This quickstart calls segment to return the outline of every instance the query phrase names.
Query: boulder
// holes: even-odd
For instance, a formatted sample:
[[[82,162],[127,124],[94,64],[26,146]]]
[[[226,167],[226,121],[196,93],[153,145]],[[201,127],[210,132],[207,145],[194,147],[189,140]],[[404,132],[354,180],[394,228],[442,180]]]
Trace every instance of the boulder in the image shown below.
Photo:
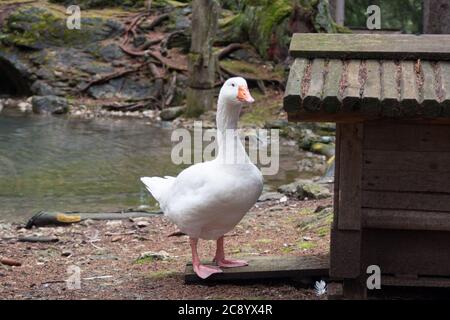
[[[41,114],[63,114],[69,112],[69,105],[67,99],[60,97],[49,95],[47,96],[33,96],[32,101],[32,109],[34,113]]]
[[[279,186],[278,191],[288,196],[296,198],[300,200],[309,199],[323,199],[331,197],[332,195],[326,185],[322,184],[316,183],[310,180],[299,179],[290,184]]]
[[[52,86],[43,81],[39,80],[36,80],[31,87],[31,91],[36,95],[41,96],[50,96],[61,95],[63,94],[61,90],[53,88]]]

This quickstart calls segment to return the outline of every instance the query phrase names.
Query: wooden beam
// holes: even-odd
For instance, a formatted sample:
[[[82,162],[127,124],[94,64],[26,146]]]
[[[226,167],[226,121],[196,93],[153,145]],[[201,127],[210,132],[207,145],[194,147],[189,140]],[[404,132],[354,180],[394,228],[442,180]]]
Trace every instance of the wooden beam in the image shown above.
[[[429,193],[397,192],[380,190],[382,191],[374,191],[362,190],[362,207],[370,209],[398,209],[422,211],[446,212],[450,216],[450,194],[436,193]]]
[[[450,60],[450,35],[423,35],[385,34],[352,34],[298,33],[293,35],[290,47],[290,53],[292,57],[311,58],[353,59],[378,59],[403,60],[407,59]]]
[[[444,212],[401,210],[368,209],[367,209],[363,209],[363,225],[365,228],[382,229],[407,230],[422,230],[445,231],[450,231],[450,216],[449,212]]]
[[[438,88],[439,83],[438,82],[435,73],[435,68],[430,61],[422,61],[420,64],[421,68],[421,72],[423,76],[422,93],[422,101],[421,103],[423,107],[425,117],[435,118],[441,115],[442,107],[440,103],[436,88]]]
[[[311,70],[311,74],[309,86],[307,91],[303,100],[303,107],[306,111],[315,112],[320,111],[321,105],[324,80],[325,64],[325,60],[321,59],[314,59],[312,63]]]
[[[359,111],[360,107],[361,99],[361,84],[359,76],[360,71],[361,61],[359,60],[353,60],[349,61],[346,69],[345,80],[344,84],[345,88],[343,94],[343,105],[342,110],[345,112],[350,112]]]
[[[445,116],[450,117],[450,62],[440,62],[439,65],[441,80],[443,92],[443,99],[442,103],[443,107],[443,116]]]
[[[341,98],[339,92],[341,80],[343,73],[343,61],[336,59],[331,59],[328,63],[326,72],[325,76],[325,80],[323,92],[323,110],[328,113],[335,113],[340,111],[342,103]]]
[[[309,61],[305,59],[296,59],[292,65],[290,69],[289,76],[285,92],[284,99],[284,108],[286,112],[297,112],[301,107],[301,87],[305,69]]]
[[[365,75],[361,108],[362,113],[369,116],[379,116],[381,113],[381,105],[380,101],[381,93],[381,63],[376,60],[367,60],[364,65]]]
[[[401,80],[400,84],[401,94],[401,99],[400,103],[402,115],[407,117],[411,117],[419,113],[419,92],[417,84],[417,77],[415,69],[415,61],[403,61],[400,63],[401,71]]]
[[[187,264],[185,272],[185,283],[199,283],[219,281],[265,280],[266,279],[281,279],[286,278],[297,279],[315,277],[328,277],[329,271],[329,258],[326,254],[321,256],[270,256],[248,257],[244,259],[248,261],[249,265],[245,267],[235,268],[224,268],[222,273],[215,274],[205,280],[200,279],[194,272],[191,264]],[[211,262],[203,262],[206,264],[211,264]]]
[[[399,115],[399,105],[400,91],[399,82],[397,78],[397,73],[398,65],[393,61],[388,60],[386,61],[382,61],[381,70],[381,97],[380,99],[383,106],[382,109],[382,115],[389,117],[393,117]]]
[[[361,196],[363,149],[362,151],[363,137],[363,124],[339,124],[340,136],[340,160],[338,158],[340,171],[339,176],[339,213],[338,226],[339,230],[361,230]]]

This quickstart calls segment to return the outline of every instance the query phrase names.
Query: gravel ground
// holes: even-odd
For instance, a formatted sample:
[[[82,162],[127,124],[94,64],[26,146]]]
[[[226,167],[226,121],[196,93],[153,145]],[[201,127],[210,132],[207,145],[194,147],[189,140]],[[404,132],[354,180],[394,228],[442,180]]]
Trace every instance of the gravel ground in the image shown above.
[[[0,264],[0,299],[319,299],[312,288],[301,288],[291,283],[281,282],[201,285],[197,284],[185,285],[183,277],[185,265],[190,259],[190,251],[187,237],[167,237],[171,233],[178,230],[165,217],[157,217],[118,221],[86,221],[66,227],[42,228],[27,230],[16,224],[0,223],[0,255],[23,263],[18,268]],[[234,256],[327,254],[329,245],[328,218],[325,222],[315,220],[317,206],[331,206],[332,199],[309,201],[270,201],[257,204],[225,239],[227,253]],[[60,241],[52,243],[35,243],[17,242],[17,236],[53,236]],[[213,257],[215,246],[213,241],[201,241],[200,253],[205,259]],[[81,280],[79,290],[74,276],[79,270]],[[76,288],[68,288],[71,283]]]

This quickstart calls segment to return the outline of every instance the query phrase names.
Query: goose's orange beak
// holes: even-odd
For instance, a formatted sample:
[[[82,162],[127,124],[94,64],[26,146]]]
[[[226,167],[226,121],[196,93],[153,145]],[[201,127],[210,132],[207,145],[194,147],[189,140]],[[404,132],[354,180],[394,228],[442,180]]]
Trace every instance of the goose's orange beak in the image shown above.
[[[251,95],[248,89],[248,87],[244,86],[239,86],[238,88],[238,92],[237,99],[241,102],[253,103],[255,101],[254,99]]]

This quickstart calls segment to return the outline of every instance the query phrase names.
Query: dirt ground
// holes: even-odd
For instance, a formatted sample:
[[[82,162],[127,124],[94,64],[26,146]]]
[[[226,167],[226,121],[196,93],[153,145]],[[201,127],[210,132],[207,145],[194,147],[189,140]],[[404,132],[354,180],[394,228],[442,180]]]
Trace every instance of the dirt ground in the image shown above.
[[[0,264],[0,299],[323,299],[327,296],[317,297],[313,288],[303,288],[288,282],[267,283],[213,284],[184,284],[184,267],[190,259],[190,251],[187,237],[166,237],[177,229],[163,216],[117,221],[86,221],[66,227],[42,228],[27,230],[16,224],[0,224],[0,255],[23,263],[18,268]],[[332,199],[308,201],[273,201],[258,203],[225,240],[227,254],[234,256],[246,256],[323,254],[328,252],[329,236],[328,227],[305,229],[305,221],[314,221],[315,211],[319,206],[331,206]],[[60,241],[52,243],[29,243],[17,241],[17,236],[53,236]],[[200,254],[205,259],[213,257],[215,246],[213,241],[201,241]],[[81,280],[79,290],[73,277],[79,271]],[[140,257],[142,253],[150,251],[158,254]],[[68,288],[71,283],[75,288]]]

